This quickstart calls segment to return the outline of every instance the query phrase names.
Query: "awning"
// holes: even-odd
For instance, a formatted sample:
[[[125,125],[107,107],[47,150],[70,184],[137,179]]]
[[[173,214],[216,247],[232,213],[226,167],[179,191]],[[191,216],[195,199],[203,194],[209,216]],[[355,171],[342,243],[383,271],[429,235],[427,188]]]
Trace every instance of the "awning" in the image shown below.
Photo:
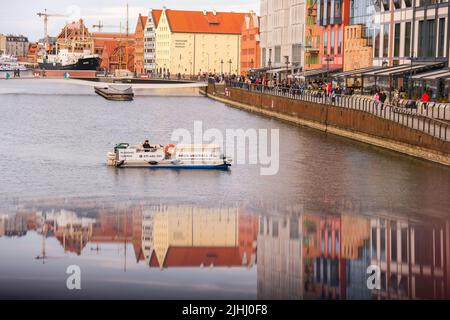
[[[285,72],[289,69],[283,68],[279,68],[275,69],[271,69],[266,72],[268,73],[276,73]]]
[[[363,76],[368,77],[366,76],[386,77],[404,74],[408,74],[412,72],[415,73],[419,72],[423,72],[445,66],[445,62],[416,62],[412,64],[405,64],[397,66],[390,67],[379,70],[370,71],[363,74]]]
[[[443,68],[445,69],[436,70],[429,72],[418,74],[413,76],[412,78],[415,80],[436,80],[444,78],[449,78],[450,76],[450,69],[448,68]]]
[[[333,76],[337,78],[344,78],[352,76],[361,75],[367,72],[374,71],[379,71],[385,68],[378,66],[373,66],[371,67],[370,67],[359,69],[352,70],[335,74]]]
[[[317,77],[328,74],[332,74],[341,71],[341,69],[337,68],[322,68],[318,69],[314,69],[305,71],[299,74],[300,78],[308,78]]]
[[[252,73],[261,72],[266,72],[270,69],[267,67],[262,67],[264,68],[249,69],[248,72],[254,72]]]

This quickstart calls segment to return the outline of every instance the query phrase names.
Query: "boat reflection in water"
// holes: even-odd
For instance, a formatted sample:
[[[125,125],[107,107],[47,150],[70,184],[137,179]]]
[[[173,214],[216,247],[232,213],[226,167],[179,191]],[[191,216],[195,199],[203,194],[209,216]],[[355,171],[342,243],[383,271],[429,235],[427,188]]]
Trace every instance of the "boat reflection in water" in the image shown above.
[[[135,272],[138,278],[145,282],[145,274],[138,274],[136,267],[127,269],[127,250],[132,251],[137,266],[142,266],[150,270],[170,270],[178,272],[195,269],[222,270],[213,277],[221,277],[226,275],[227,270],[247,270],[243,277],[256,285],[251,296],[256,299],[449,299],[450,243],[450,219],[411,219],[399,217],[375,215],[369,216],[349,214],[325,215],[283,210],[227,208],[201,208],[185,206],[141,205],[126,207],[121,205],[112,208],[54,209],[22,210],[13,215],[0,216],[0,255],[6,239],[13,240],[13,244],[21,239],[41,239],[40,252],[24,259],[43,261],[48,268],[52,263],[51,256],[62,255],[75,264],[89,258],[112,259],[106,252],[115,244],[119,250],[115,261],[122,271]],[[372,265],[378,266],[381,272],[381,289],[371,291],[367,286],[367,268]],[[63,252],[57,253],[48,243],[56,240]],[[217,292],[205,291],[205,296],[212,298],[218,297],[221,289],[217,288]],[[185,281],[199,282],[187,274]],[[2,257],[14,261],[17,255]],[[95,268],[102,271],[102,264],[96,264]],[[201,272],[205,279],[211,276]],[[200,292],[203,287],[194,287]]]

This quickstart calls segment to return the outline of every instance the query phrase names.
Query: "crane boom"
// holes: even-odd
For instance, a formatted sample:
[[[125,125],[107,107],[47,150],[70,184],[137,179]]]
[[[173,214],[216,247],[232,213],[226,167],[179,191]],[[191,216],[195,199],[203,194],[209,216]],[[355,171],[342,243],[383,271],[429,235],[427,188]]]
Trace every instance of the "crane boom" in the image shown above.
[[[44,49],[47,51],[49,44],[48,37],[49,39],[48,32],[48,18],[51,17],[68,17],[67,15],[59,14],[52,14],[47,12],[47,9],[44,9],[44,12],[38,12],[37,15],[38,16],[44,20],[44,39],[46,48]]]

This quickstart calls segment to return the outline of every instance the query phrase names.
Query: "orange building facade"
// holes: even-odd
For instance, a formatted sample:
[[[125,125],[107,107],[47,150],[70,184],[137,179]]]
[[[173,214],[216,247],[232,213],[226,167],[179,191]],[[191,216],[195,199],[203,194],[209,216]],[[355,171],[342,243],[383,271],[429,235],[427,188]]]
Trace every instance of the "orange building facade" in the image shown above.
[[[147,22],[147,16],[143,16],[140,14],[138,18],[138,20],[135,32],[135,40],[134,69],[136,73],[140,74],[144,73],[144,35],[145,29]]]
[[[251,69],[258,68],[261,64],[260,35],[259,37],[260,24],[259,17],[251,11],[250,13],[245,15],[244,22],[242,26],[241,43],[241,53],[240,57],[241,63],[241,74],[245,75],[247,71]]]

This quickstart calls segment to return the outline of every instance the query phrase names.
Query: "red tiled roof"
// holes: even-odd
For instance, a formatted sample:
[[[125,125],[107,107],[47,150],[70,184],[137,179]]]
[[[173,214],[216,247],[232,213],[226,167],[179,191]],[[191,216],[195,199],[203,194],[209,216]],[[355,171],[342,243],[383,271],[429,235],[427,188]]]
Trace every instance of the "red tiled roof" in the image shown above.
[[[163,266],[164,268],[175,267],[199,267],[201,264],[208,268],[211,264],[216,267],[221,267],[242,266],[242,258],[239,252],[239,247],[172,247],[168,249]],[[159,262],[154,252],[153,251],[150,261],[150,267],[160,268]]]
[[[158,26],[160,19],[160,18],[162,14],[162,10],[158,9],[156,10],[152,9],[152,13],[153,19],[155,26],[155,27],[159,27]]]
[[[140,13],[139,15],[135,31],[135,34],[139,33],[137,32],[139,31],[143,31],[145,28],[147,21],[147,16],[142,16]]]
[[[105,33],[93,32],[92,31],[91,36],[94,40],[99,39],[111,40],[118,39],[126,39],[126,34],[124,33]],[[132,34],[130,33],[128,37],[130,41],[134,40],[134,34]]]
[[[206,12],[206,14],[201,11],[188,11],[174,10],[166,9],[166,13],[170,27],[172,32],[179,33],[205,33],[228,34],[241,34],[242,24],[246,13],[222,12],[216,12],[216,15],[212,12]]]

